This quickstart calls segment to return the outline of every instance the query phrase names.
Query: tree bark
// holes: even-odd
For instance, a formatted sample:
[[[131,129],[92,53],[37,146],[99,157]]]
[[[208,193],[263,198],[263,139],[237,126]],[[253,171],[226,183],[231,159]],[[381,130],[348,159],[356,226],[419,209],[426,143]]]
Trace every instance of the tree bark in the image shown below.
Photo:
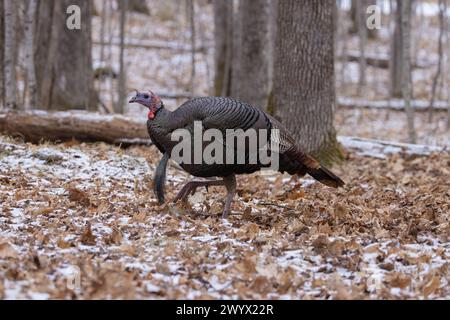
[[[333,0],[321,1],[309,1],[281,0],[278,7],[277,34],[275,54],[274,85],[274,107],[275,113],[294,135],[300,147],[306,152],[312,153],[324,162],[331,162],[339,159],[341,155],[336,140],[336,134],[333,124],[335,104],[334,51],[334,34],[335,4]]]
[[[232,41],[233,17],[233,1],[225,0],[213,0],[214,18],[215,59],[214,93],[217,96],[225,95],[223,96],[229,95],[230,90],[231,74]]]
[[[416,143],[416,135],[414,123],[414,111],[411,105],[411,35],[411,17],[412,13],[411,0],[401,0],[401,17],[402,39],[401,46],[402,44],[402,58],[403,62],[402,77],[402,81],[403,85],[402,92],[405,103],[405,108],[407,116],[407,121],[409,140],[410,143]]]
[[[360,31],[360,24],[358,21],[358,12],[362,13],[361,12],[358,8],[362,3],[363,5],[362,11],[364,16],[364,20],[366,21],[366,17],[367,9],[370,3],[364,0],[351,0],[350,14],[351,24],[349,31],[351,33],[359,33]],[[367,34],[370,39],[374,39],[377,37],[378,31],[377,29],[367,29]],[[371,1],[375,4],[377,2],[375,1]]]
[[[445,24],[445,14],[447,7],[446,0],[439,0],[439,25],[438,48],[438,63],[436,72],[433,78],[430,101],[428,117],[428,123],[432,123],[434,104],[436,96],[436,90],[438,81],[442,71],[442,63],[444,53],[443,50],[443,43]]]
[[[4,29],[5,27],[4,54],[3,61],[4,65],[5,105],[7,109],[15,109],[17,106],[16,78],[15,61],[16,30],[17,14],[17,1],[4,0]]]
[[[29,0],[28,3],[27,13],[26,14],[24,23],[25,35],[25,57],[27,73],[28,89],[29,96],[28,103],[26,106],[27,109],[33,108],[36,106],[37,98],[36,75],[35,71],[34,56],[34,45],[35,23],[35,18],[38,4],[38,0]]]
[[[194,0],[187,0],[187,7],[190,29],[191,51],[191,67],[190,88],[190,92],[193,96],[195,93],[195,88],[196,66],[196,36],[195,17],[195,13]]]
[[[356,18],[358,31],[359,45],[359,50],[360,54],[359,59],[359,73],[358,94],[360,97],[363,93],[367,83],[366,76],[366,58],[365,49],[367,45],[367,37],[366,16],[367,0],[357,0],[356,3]]]
[[[270,62],[271,47],[270,24],[270,18],[271,14],[270,7],[271,0],[255,0],[249,1],[243,0],[240,4],[240,8],[238,16],[240,29],[239,46],[239,51],[233,50],[237,53],[236,58],[239,62],[239,68],[232,68],[236,76],[234,80],[235,92],[232,93],[234,97],[251,104],[259,107],[264,110],[267,110],[267,102],[271,85],[270,84],[270,71],[271,67]]]
[[[246,0],[235,0],[237,1],[232,1],[233,5],[233,11],[231,19],[233,25],[231,39],[231,52],[226,59],[228,59],[227,63],[230,67],[230,91],[227,95],[234,98],[239,98],[240,84],[240,75],[241,61],[239,58],[242,53],[242,39],[243,35],[242,30],[242,21],[241,17],[242,13],[241,7]]]
[[[96,110],[97,104],[96,94],[94,89],[91,50],[92,43],[91,36],[91,17],[92,11],[91,0],[47,0],[40,1],[37,18],[35,60],[38,95],[38,107],[42,109],[53,110],[83,109]],[[81,9],[81,29],[70,30],[65,23],[68,16],[66,10],[71,5],[78,5]]]
[[[402,96],[402,89],[404,85],[402,76],[403,74],[404,63],[403,58],[403,49],[402,42],[404,37],[404,33],[402,23],[402,12],[403,0],[396,0],[396,6],[394,22],[394,33],[392,37],[391,48],[391,63],[390,67],[391,89],[391,96],[401,98]]]
[[[148,139],[148,135],[144,121],[140,121],[136,119],[124,117],[120,115],[104,115],[82,111],[56,112],[28,111],[0,113],[0,133],[21,137],[27,141],[36,143],[45,140],[56,141],[76,139],[82,141],[102,141],[110,143],[114,143],[128,139]]]
[[[119,62],[120,68],[118,86],[118,100],[115,106],[115,113],[124,113],[124,107],[126,103],[126,70],[124,58],[125,50],[125,35],[126,19],[127,11],[126,9],[128,0],[123,0],[124,5],[120,10],[120,53]]]
[[[103,65],[105,62],[105,28],[107,16],[108,7],[106,1],[102,1],[101,13],[100,17],[101,21],[100,28],[100,63]]]
[[[5,101],[4,100],[4,46],[4,1],[0,0],[0,110],[3,109]]]

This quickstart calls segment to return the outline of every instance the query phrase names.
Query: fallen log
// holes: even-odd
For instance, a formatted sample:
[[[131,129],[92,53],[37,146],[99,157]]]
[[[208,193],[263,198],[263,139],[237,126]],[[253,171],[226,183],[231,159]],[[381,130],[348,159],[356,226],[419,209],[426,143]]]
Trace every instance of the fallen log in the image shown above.
[[[389,69],[390,59],[389,55],[383,54],[366,54],[365,57],[366,64],[373,67],[384,69]],[[344,60],[351,62],[359,62],[361,54],[357,51],[348,51],[345,56],[340,55],[338,58],[340,61]],[[432,67],[432,65],[430,62],[423,60],[418,61],[413,63],[412,67],[415,68],[420,69]]]
[[[386,109],[400,111],[404,111],[404,101],[400,99],[383,100],[379,100],[373,101],[361,99],[356,99],[344,97],[338,97],[337,104],[339,107],[352,108],[382,109]],[[429,101],[425,100],[412,100],[411,104],[415,111],[428,111],[429,105]],[[435,101],[433,107],[434,110],[439,111],[446,111],[448,107],[448,101]]]
[[[121,143],[128,144],[135,141],[148,141],[149,139],[145,124],[145,119],[139,119],[117,115],[106,115],[81,111],[50,112],[34,110],[32,111],[12,111],[0,113],[0,132],[15,137],[20,137],[27,141],[35,143],[45,140],[54,141],[64,141],[74,139],[81,141],[103,141],[109,143]]]
[[[349,149],[353,152],[359,155],[364,156],[383,159],[390,154],[405,153],[403,154],[418,156],[427,156],[433,153],[448,152],[447,147],[425,145],[401,143],[399,142],[378,140],[372,139],[344,136],[338,136],[337,138],[344,148]]]

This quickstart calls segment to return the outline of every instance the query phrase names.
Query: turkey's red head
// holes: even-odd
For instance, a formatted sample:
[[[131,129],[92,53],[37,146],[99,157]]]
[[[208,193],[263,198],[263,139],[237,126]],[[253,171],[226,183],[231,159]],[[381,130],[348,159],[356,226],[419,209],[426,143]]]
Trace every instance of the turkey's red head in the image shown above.
[[[155,94],[151,91],[140,92],[136,90],[136,96],[132,97],[129,103],[137,103],[142,105],[148,108],[149,110],[148,115],[148,119],[152,120],[153,119],[155,118],[156,113],[162,106],[162,102],[160,98]]]

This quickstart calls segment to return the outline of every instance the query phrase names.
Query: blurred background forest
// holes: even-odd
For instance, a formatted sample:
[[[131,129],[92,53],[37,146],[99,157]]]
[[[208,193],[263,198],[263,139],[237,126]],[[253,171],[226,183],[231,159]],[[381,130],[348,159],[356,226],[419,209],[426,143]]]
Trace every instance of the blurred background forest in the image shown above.
[[[75,1],[29,0],[25,1],[2,1],[0,5],[2,9],[0,34],[2,39],[0,83],[1,100],[3,109],[32,109],[55,110],[84,109],[106,113],[142,114],[142,108],[127,105],[127,96],[135,89],[150,89],[159,94],[169,107],[175,107],[191,96],[228,95],[254,104],[277,115],[276,106],[284,103],[289,97],[276,98],[275,86],[297,92],[305,83],[289,84],[288,77],[278,76],[286,71],[273,60],[278,50],[284,50],[277,43],[277,1],[236,1],[214,0],[153,1],[137,0]],[[402,11],[401,2],[393,0],[373,1],[338,0],[334,9],[334,79],[336,92],[335,125],[338,134],[385,140],[390,140],[444,146],[449,144],[448,124],[450,115],[448,16],[448,8],[445,0],[415,0]],[[73,3],[81,8],[81,30],[70,30],[64,26],[68,15],[65,9]],[[379,14],[379,25],[374,29],[366,28],[366,23],[373,14]],[[406,44],[410,49],[410,68],[405,66],[403,50]],[[410,92],[405,110],[404,91],[406,82],[410,83]],[[406,15],[410,16],[404,29],[402,18]],[[377,5],[376,12],[367,7]]]

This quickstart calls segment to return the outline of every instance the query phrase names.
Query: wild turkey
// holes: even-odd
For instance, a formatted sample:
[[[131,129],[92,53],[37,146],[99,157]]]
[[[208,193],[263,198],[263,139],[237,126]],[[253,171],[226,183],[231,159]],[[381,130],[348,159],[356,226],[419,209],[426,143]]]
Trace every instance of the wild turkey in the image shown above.
[[[302,152],[287,129],[275,119],[261,110],[246,103],[225,97],[210,97],[196,98],[186,102],[173,112],[167,110],[158,96],[150,91],[136,94],[129,103],[138,103],[149,108],[147,126],[150,137],[163,156],[155,172],[154,185],[154,191],[160,203],[164,203],[164,187],[167,164],[178,141],[172,141],[172,134],[178,129],[186,129],[191,135],[192,145],[196,144],[193,135],[195,121],[201,121],[204,130],[209,129],[218,129],[224,136],[228,133],[227,129],[258,130],[265,129],[272,133],[271,129],[277,129],[279,134],[273,134],[265,138],[267,144],[276,141],[280,146],[278,152],[274,151],[279,158],[278,171],[300,176],[308,174],[325,185],[336,188],[345,185],[342,180],[309,155]],[[186,201],[190,194],[194,194],[197,188],[212,186],[225,186],[227,190],[227,195],[223,212],[223,218],[227,217],[236,189],[235,174],[247,174],[255,172],[269,165],[258,160],[257,163],[245,161],[242,165],[235,161],[240,153],[248,151],[234,148],[235,159],[230,162],[207,163],[202,159],[201,163],[190,161],[180,162],[181,167],[193,176],[206,178],[215,177],[222,177],[222,180],[208,180],[202,181],[194,180],[186,184],[175,197],[174,202],[181,200]],[[224,139],[221,141],[225,154],[230,153],[230,145],[226,145],[228,140]],[[202,141],[202,151],[207,145]],[[246,153],[244,157],[247,161],[250,155]]]

